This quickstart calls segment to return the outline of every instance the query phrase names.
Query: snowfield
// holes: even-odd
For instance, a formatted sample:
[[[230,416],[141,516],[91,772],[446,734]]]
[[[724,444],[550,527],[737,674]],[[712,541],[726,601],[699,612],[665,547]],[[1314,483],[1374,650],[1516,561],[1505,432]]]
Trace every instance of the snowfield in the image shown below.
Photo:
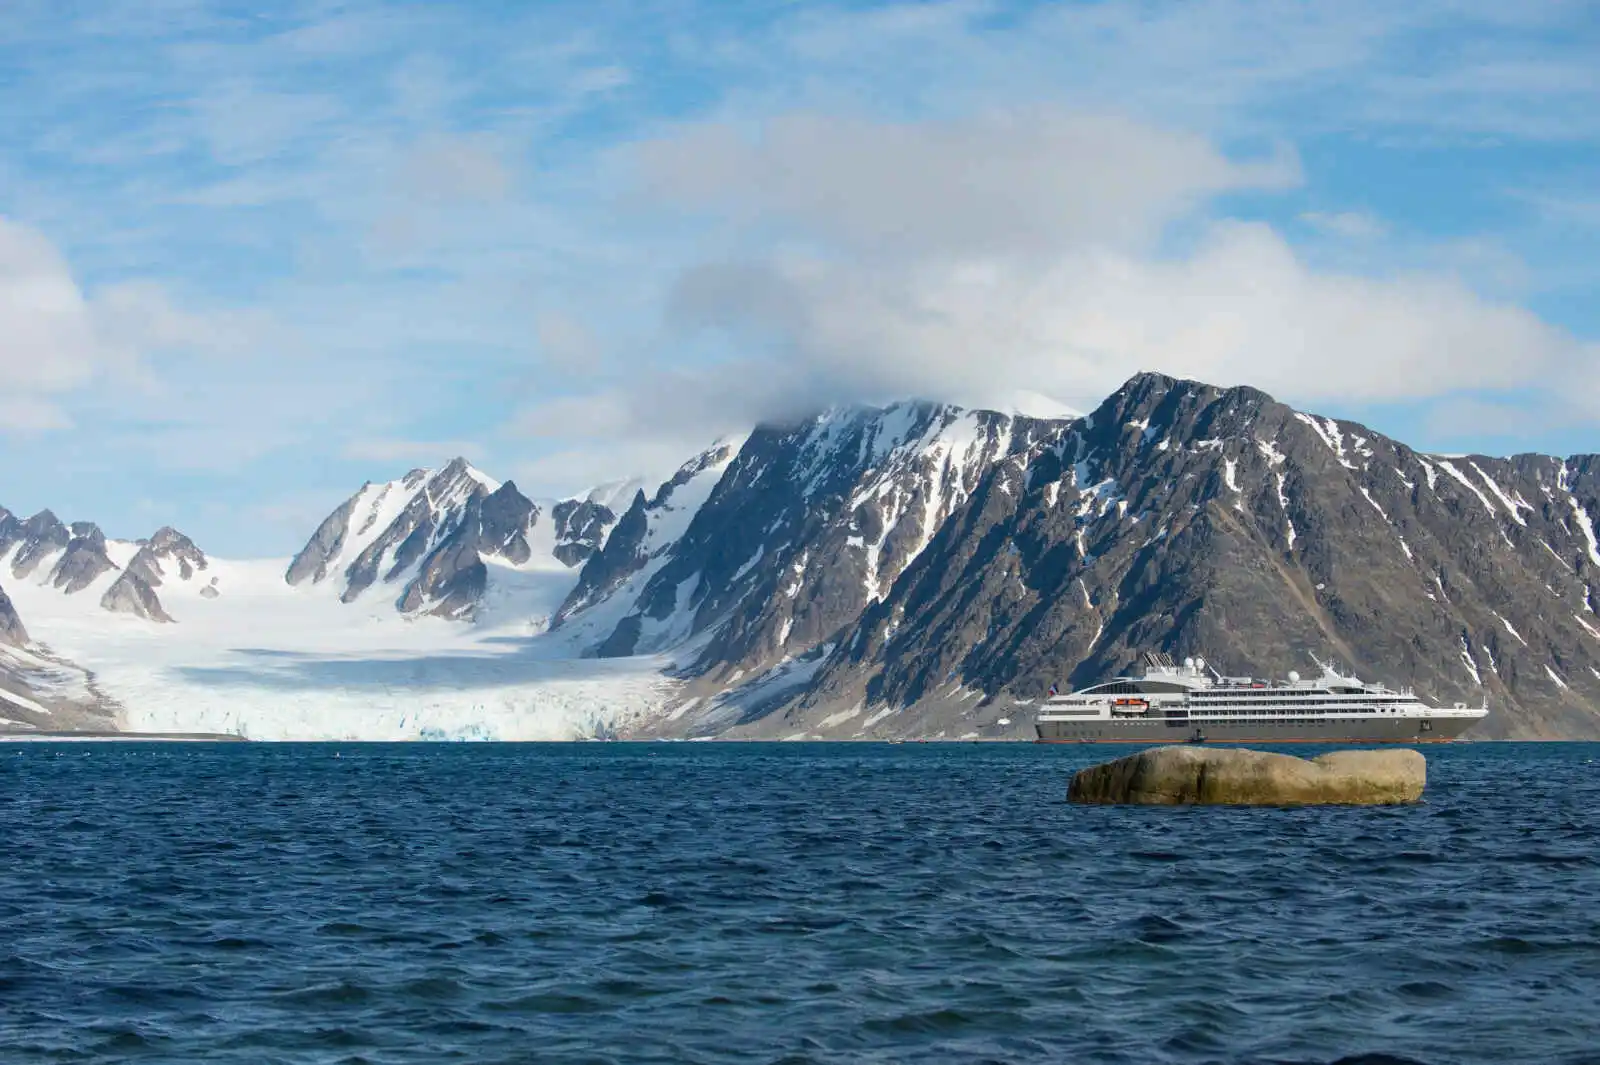
[[[5,583],[35,642],[93,672],[98,688],[121,704],[120,726],[130,731],[234,733],[255,740],[565,740],[604,735],[662,715],[677,685],[661,673],[670,662],[660,655],[606,660],[580,658],[571,635],[546,632],[549,616],[576,579],[576,571],[519,571],[493,565],[484,617],[476,624],[398,615],[392,603],[397,589],[380,583],[352,604],[342,604],[332,583],[294,588],[283,580],[288,560],[236,561],[215,558],[189,582],[170,573],[157,592],[175,624],[162,624],[104,610],[98,605],[115,572],[70,597],[39,583],[48,563],[32,578]],[[219,596],[210,600],[199,593],[214,578]]]

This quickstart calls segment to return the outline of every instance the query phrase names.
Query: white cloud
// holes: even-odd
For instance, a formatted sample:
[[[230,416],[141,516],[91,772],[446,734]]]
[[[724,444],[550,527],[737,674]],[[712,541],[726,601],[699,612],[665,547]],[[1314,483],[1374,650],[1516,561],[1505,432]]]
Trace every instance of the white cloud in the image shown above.
[[[1504,231],[1419,249],[1359,211],[1310,215],[1303,222],[1337,237],[1292,248],[1281,233],[1215,222],[1302,180],[1288,136],[1303,138],[1344,178],[1369,179],[1386,142],[1481,142],[1485,167],[1464,176],[1439,169],[1439,197],[1493,195],[1493,181],[1538,185],[1516,148],[1532,137],[1593,144],[1600,134],[1592,32],[1579,5],[1509,5],[1486,0],[1265,5],[1246,0],[998,6],[988,0],[769,6],[753,13],[671,4],[632,11],[510,5],[491,11],[354,2],[296,4],[235,19],[203,0],[163,0],[159,19],[136,3],[98,11],[95,31],[46,3],[22,9],[0,51],[18,76],[0,104],[11,147],[0,152],[0,198],[45,233],[0,229],[0,261],[29,263],[0,282],[0,382],[10,432],[46,433],[77,420],[71,443],[161,470],[301,479],[328,455],[425,462],[503,416],[519,384],[546,397],[521,414],[519,439],[494,439],[487,461],[572,484],[675,462],[709,436],[813,402],[923,392],[984,401],[1021,388],[1083,404],[1141,365],[1265,385],[1291,399],[1422,397],[1465,380],[1487,390],[1557,380],[1594,351],[1485,293],[1541,286],[1495,240],[1523,251],[1546,279],[1552,260]],[[186,309],[188,294],[263,307],[277,327]],[[1562,226],[1595,217],[1576,172],[1569,197],[1545,209]],[[618,211],[616,160],[630,163],[643,213]],[[1317,186],[1283,210],[1347,201]],[[169,348],[233,356],[174,360]]]
[[[513,435],[529,439],[556,440],[577,438],[602,439],[628,433],[637,425],[633,406],[634,396],[628,393],[603,391],[585,395],[562,396],[538,401],[521,412],[508,428]],[[659,425],[660,419],[651,419],[652,423]]]
[[[1422,275],[1379,279],[1320,273],[1309,269],[1277,233],[1261,225],[1220,224],[1188,259],[1148,259],[1095,249],[1065,249],[1047,264],[996,259],[913,264],[893,274],[822,262],[706,267],[684,276],[676,304],[679,321],[732,334],[740,345],[767,351],[787,383],[780,395],[836,398],[826,393],[889,395],[910,392],[962,399],[1006,388],[1029,388],[1085,404],[1140,369],[1155,369],[1223,384],[1249,383],[1297,400],[1378,400],[1435,396],[1458,389],[1515,387],[1592,359],[1594,351],[1518,307],[1485,301],[1454,279]],[[773,391],[770,374],[757,390],[765,398]]]
[[[678,276],[666,308],[680,338],[713,335],[739,358],[713,371],[644,371],[600,397],[564,399],[533,419],[577,433],[586,426],[680,425],[777,415],[818,403],[917,394],[973,403],[1027,388],[1087,406],[1137,370],[1156,369],[1224,384],[1251,383],[1294,401],[1377,401],[1523,386],[1591,362],[1595,350],[1513,304],[1487,299],[1470,286],[1467,253],[1449,254],[1449,268],[1386,275],[1318,270],[1267,225],[1205,220],[1211,200],[1226,191],[1281,188],[1299,176],[1291,154],[1252,164],[1233,161],[1203,139],[1117,117],[1048,113],[898,125],[791,115],[750,138],[720,127],[696,126],[642,149],[645,188],[666,202],[719,212],[741,236],[729,257],[692,266]],[[1369,214],[1305,214],[1304,221],[1347,237],[1376,241],[1384,227]],[[1200,238],[1178,250],[1155,241],[1177,220]]]
[[[1203,138],[1115,116],[1037,110],[915,123],[794,114],[754,127],[701,123],[641,145],[634,163],[643,193],[665,213],[688,207],[710,219],[723,254],[682,267],[666,294],[666,337],[608,368],[591,390],[540,401],[520,413],[510,431],[566,451],[538,468],[551,474],[572,463],[575,441],[613,462],[833,403],[919,395],[965,403],[1003,403],[1018,391],[1040,392],[1087,409],[1134,372],[1152,369],[1226,385],[1250,383],[1298,404],[1427,401],[1469,390],[1533,389],[1589,370],[1600,352],[1514,304],[1482,294],[1506,288],[1513,271],[1491,245],[1456,241],[1407,256],[1418,268],[1382,271],[1385,224],[1366,212],[1305,213],[1300,220],[1360,251],[1361,269],[1309,260],[1269,225],[1216,219],[1211,206],[1224,193],[1285,188],[1300,177],[1292,152],[1241,163]]]
[[[0,429],[35,432],[67,427],[72,421],[53,397],[80,391],[102,381],[143,385],[147,380],[143,356],[151,350],[193,349],[227,344],[239,331],[237,321],[230,327],[177,309],[161,286],[145,282],[124,282],[87,293],[79,284],[65,258],[41,232],[0,216],[0,377],[0,386],[9,391],[6,415]]]
[[[997,112],[960,120],[900,123],[796,113],[764,122],[749,134],[722,124],[698,124],[638,148],[642,185],[655,197],[749,223],[796,228],[859,253],[949,251],[972,253],[1047,250],[1069,243],[1140,243],[1157,236],[1165,226],[1221,192],[1286,188],[1300,181],[1298,161],[1287,147],[1265,160],[1231,160],[1202,137],[1132,121],[1119,115],[1048,110]]]
[[[106,357],[97,335],[92,305],[77,285],[64,258],[41,234],[0,216],[0,337],[0,382],[12,389],[49,393],[83,386],[97,373]]]
[[[1522,404],[1464,395],[1447,397],[1432,405],[1426,413],[1426,435],[1434,440],[1460,442],[1469,441],[1480,446],[1483,441],[1514,439],[1526,432],[1528,409]],[[1540,412],[1540,418],[1547,423],[1569,428],[1574,420],[1569,411],[1548,407]]]

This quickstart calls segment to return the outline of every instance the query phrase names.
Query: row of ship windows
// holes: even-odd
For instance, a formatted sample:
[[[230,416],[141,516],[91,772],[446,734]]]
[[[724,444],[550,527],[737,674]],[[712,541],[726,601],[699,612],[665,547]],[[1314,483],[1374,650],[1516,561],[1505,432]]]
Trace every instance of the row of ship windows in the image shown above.
[[[1402,701],[1409,697],[1396,693],[1390,694],[1363,692],[1359,693],[1307,694],[1279,692],[1240,700],[1239,693],[1192,693],[1188,699],[1193,702],[1228,702],[1239,701],[1253,703],[1271,702],[1285,700],[1296,703],[1311,701],[1340,703],[1361,699],[1381,701]]]
[[[1272,692],[1240,700],[1237,692],[1190,692],[1188,701],[1190,705],[1247,704],[1256,707],[1300,707],[1307,704],[1325,704],[1344,705],[1361,700],[1368,702],[1413,702],[1410,696],[1403,696],[1397,692],[1362,692],[1346,696],[1314,696],[1297,692]],[[1101,707],[1107,703],[1105,699],[1051,699],[1050,704],[1059,707]],[[1159,706],[1162,700],[1137,699],[1132,702],[1153,702]]]
[[[1319,697],[1373,694],[1363,687],[1347,686],[1297,688],[1288,693],[1281,687],[1224,686],[1215,688],[1208,688],[1161,681],[1116,681],[1093,686],[1077,693],[1081,695],[1187,694],[1192,698],[1226,698],[1245,697],[1254,698],[1272,695],[1291,694],[1303,697]]]
[[[1125,730],[1119,729],[1108,730],[1100,729],[1092,729],[1073,725],[1069,734],[1076,736],[1092,736],[1097,737],[1130,735]],[[1302,726],[1302,722],[1283,720],[1250,721],[1252,726],[1271,727],[1279,727]],[[1166,723],[1179,725],[1192,724],[1205,725],[1209,724],[1214,725],[1220,722],[1209,720],[1190,722],[1177,721]],[[1433,727],[1425,721],[1421,726],[1425,730]]]
[[[1222,707],[1189,708],[1188,715],[1262,716],[1267,715],[1277,716],[1340,713],[1401,713],[1400,707],[1380,707],[1369,705],[1343,705],[1335,708],[1298,706],[1290,705],[1226,708]]]
[[[1118,717],[1126,721],[1181,721],[1187,718],[1291,718],[1310,715],[1332,716],[1324,707],[1243,707],[1233,708],[1194,708],[1167,716],[1158,710],[1154,713],[1132,713]],[[1402,713],[1401,707],[1338,707],[1338,713]],[[1099,708],[1085,708],[1078,710],[1057,707],[1052,713],[1064,716],[1099,716]]]
[[[1167,728],[1181,728],[1190,724],[1204,728],[1210,724],[1230,724],[1225,718],[1168,718],[1168,720],[1132,721],[1122,721],[1123,726],[1130,724],[1150,724]],[[1101,729],[1088,728],[1088,724],[1079,724],[1075,721],[1058,721],[1059,726],[1072,732],[1072,736],[1129,736],[1125,728],[1110,729],[1109,733]],[[1312,721],[1272,720],[1247,722],[1253,726],[1282,726],[1286,728],[1303,728],[1308,724],[1331,724],[1326,721]],[[1424,729],[1432,728],[1432,724],[1425,720],[1421,724]]]
[[[1239,710],[1189,710],[1190,719],[1205,715],[1209,718],[1265,718],[1270,715],[1274,718],[1293,718],[1293,716],[1316,715],[1328,716],[1332,713],[1401,713],[1400,707],[1338,707],[1338,710],[1328,710],[1312,707],[1291,707],[1284,710],[1270,710],[1266,708],[1246,707]]]
[[[1189,711],[1254,713],[1274,711],[1304,712],[1357,712],[1371,710],[1377,707],[1378,703],[1306,703],[1291,701],[1260,701],[1245,705],[1233,705],[1226,703],[1209,703],[1191,702],[1188,707]],[[1134,713],[1144,713],[1143,707],[1132,708],[1112,706],[1113,712],[1125,712],[1131,709]],[[1385,705],[1384,709],[1397,709],[1406,704],[1398,702]],[[1078,704],[1095,709],[1106,704]],[[1157,703],[1152,709],[1159,714],[1164,708]]]

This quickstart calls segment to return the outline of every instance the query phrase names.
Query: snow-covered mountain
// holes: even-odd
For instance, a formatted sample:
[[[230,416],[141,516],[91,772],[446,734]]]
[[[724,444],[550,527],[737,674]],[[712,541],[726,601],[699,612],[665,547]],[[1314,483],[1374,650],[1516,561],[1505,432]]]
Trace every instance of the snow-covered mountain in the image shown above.
[[[147,540],[127,541],[108,540],[98,525],[84,520],[65,525],[48,508],[23,521],[0,506],[0,569],[13,583],[30,582],[69,596],[89,595],[103,610],[131,614],[157,622],[172,622],[156,591],[167,577],[186,583],[199,579],[208,564],[206,556],[187,536],[165,526]],[[211,581],[207,595],[217,596],[216,581]]]
[[[0,574],[11,592],[0,589],[0,731],[24,729],[110,730],[116,727],[119,706],[115,699],[96,687],[92,672],[38,638],[21,618],[28,612],[52,618],[58,605],[85,618],[90,628],[114,622],[107,614],[128,613],[148,622],[171,622],[155,590],[162,582],[161,562],[183,556],[185,569],[180,580],[190,581],[205,564],[204,557],[187,538],[170,529],[161,530],[147,541],[109,541],[93,522],[62,523],[49,509],[23,520],[0,507]],[[54,625],[45,624],[45,632],[54,633]],[[19,601],[36,610],[20,609]]]
[[[657,487],[623,480],[566,500],[532,500],[459,460],[362,488],[326,518],[293,561],[210,559],[171,529],[138,543],[107,540],[94,525],[0,514],[0,684],[19,691],[17,654],[36,675],[74,661],[124,728],[235,731],[262,738],[568,738],[576,736],[1026,736],[1029,708],[1052,682],[1080,683],[1123,669],[1145,650],[1202,655],[1234,672],[1281,671],[1330,660],[1438,701],[1491,702],[1485,735],[1600,737],[1600,627],[1592,597],[1600,578],[1600,457],[1459,458],[1421,454],[1360,426],[1295,411],[1258,392],[1141,374],[1081,417],[1030,400],[997,412],[921,402],[835,409],[714,444]],[[49,715],[5,712],[14,727],[41,727]]]
[[[325,519],[285,572],[289,586],[331,584],[344,604],[381,596],[391,598],[399,612],[462,619],[474,618],[490,595],[492,583],[522,584],[517,577],[554,571],[560,594],[550,594],[544,610],[547,617],[566,592],[565,572],[582,563],[602,545],[617,518],[608,508],[585,497],[537,504],[520,493],[513,482],[499,483],[458,457],[439,470],[416,469],[396,481],[365,485]]]
[[[1593,589],[1600,581],[1593,517],[1600,509],[1600,460],[1525,455],[1510,459],[1424,455],[1359,425],[1295,411],[1250,388],[1222,389],[1150,374],[1137,376],[1086,417],[994,468],[889,592],[837,635],[838,647],[804,693],[768,725],[786,731],[850,732],[880,712],[882,725],[913,734],[987,727],[1042,695],[1051,682],[1079,685],[1121,670],[1148,649],[1203,655],[1227,672],[1258,675],[1330,659],[1392,685],[1413,685],[1432,701],[1492,705],[1484,735],[1600,736],[1600,619],[1594,614]]]
[[[931,403],[905,402],[882,408],[837,408],[793,424],[761,426],[738,446],[702,455],[675,478],[695,487],[692,518],[679,511],[670,543],[637,545],[631,536],[665,501],[638,498],[603,551],[590,561],[563,615],[577,614],[591,635],[586,652],[605,657],[676,648],[681,672],[695,679],[688,689],[708,700],[689,719],[706,729],[747,717],[803,685],[844,627],[890,588],[995,463],[1061,431],[1056,423]],[[690,476],[715,472],[714,482]]]
[[[740,449],[742,438],[720,441],[684,464],[649,497],[639,488],[609,536],[586,562],[575,584],[558,609],[554,622],[566,642],[584,654],[599,657],[617,657],[672,648],[693,634],[673,618],[651,618],[647,625],[640,603],[659,571],[675,558],[678,545],[693,524]]]

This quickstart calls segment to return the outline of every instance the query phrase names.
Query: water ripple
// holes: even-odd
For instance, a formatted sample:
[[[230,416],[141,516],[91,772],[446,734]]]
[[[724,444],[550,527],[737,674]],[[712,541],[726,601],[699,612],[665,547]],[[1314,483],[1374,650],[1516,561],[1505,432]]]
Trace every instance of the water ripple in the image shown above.
[[[1078,809],[1062,802],[1070,770],[1106,752],[1016,745],[584,745],[555,746],[25,746],[0,757],[0,1062],[422,1062],[1023,1062],[1443,1065],[1504,1061],[1593,1062],[1600,1032],[1593,1005],[1600,988],[1600,780],[1587,745],[1464,745],[1432,751],[1426,804],[1368,810]]]

